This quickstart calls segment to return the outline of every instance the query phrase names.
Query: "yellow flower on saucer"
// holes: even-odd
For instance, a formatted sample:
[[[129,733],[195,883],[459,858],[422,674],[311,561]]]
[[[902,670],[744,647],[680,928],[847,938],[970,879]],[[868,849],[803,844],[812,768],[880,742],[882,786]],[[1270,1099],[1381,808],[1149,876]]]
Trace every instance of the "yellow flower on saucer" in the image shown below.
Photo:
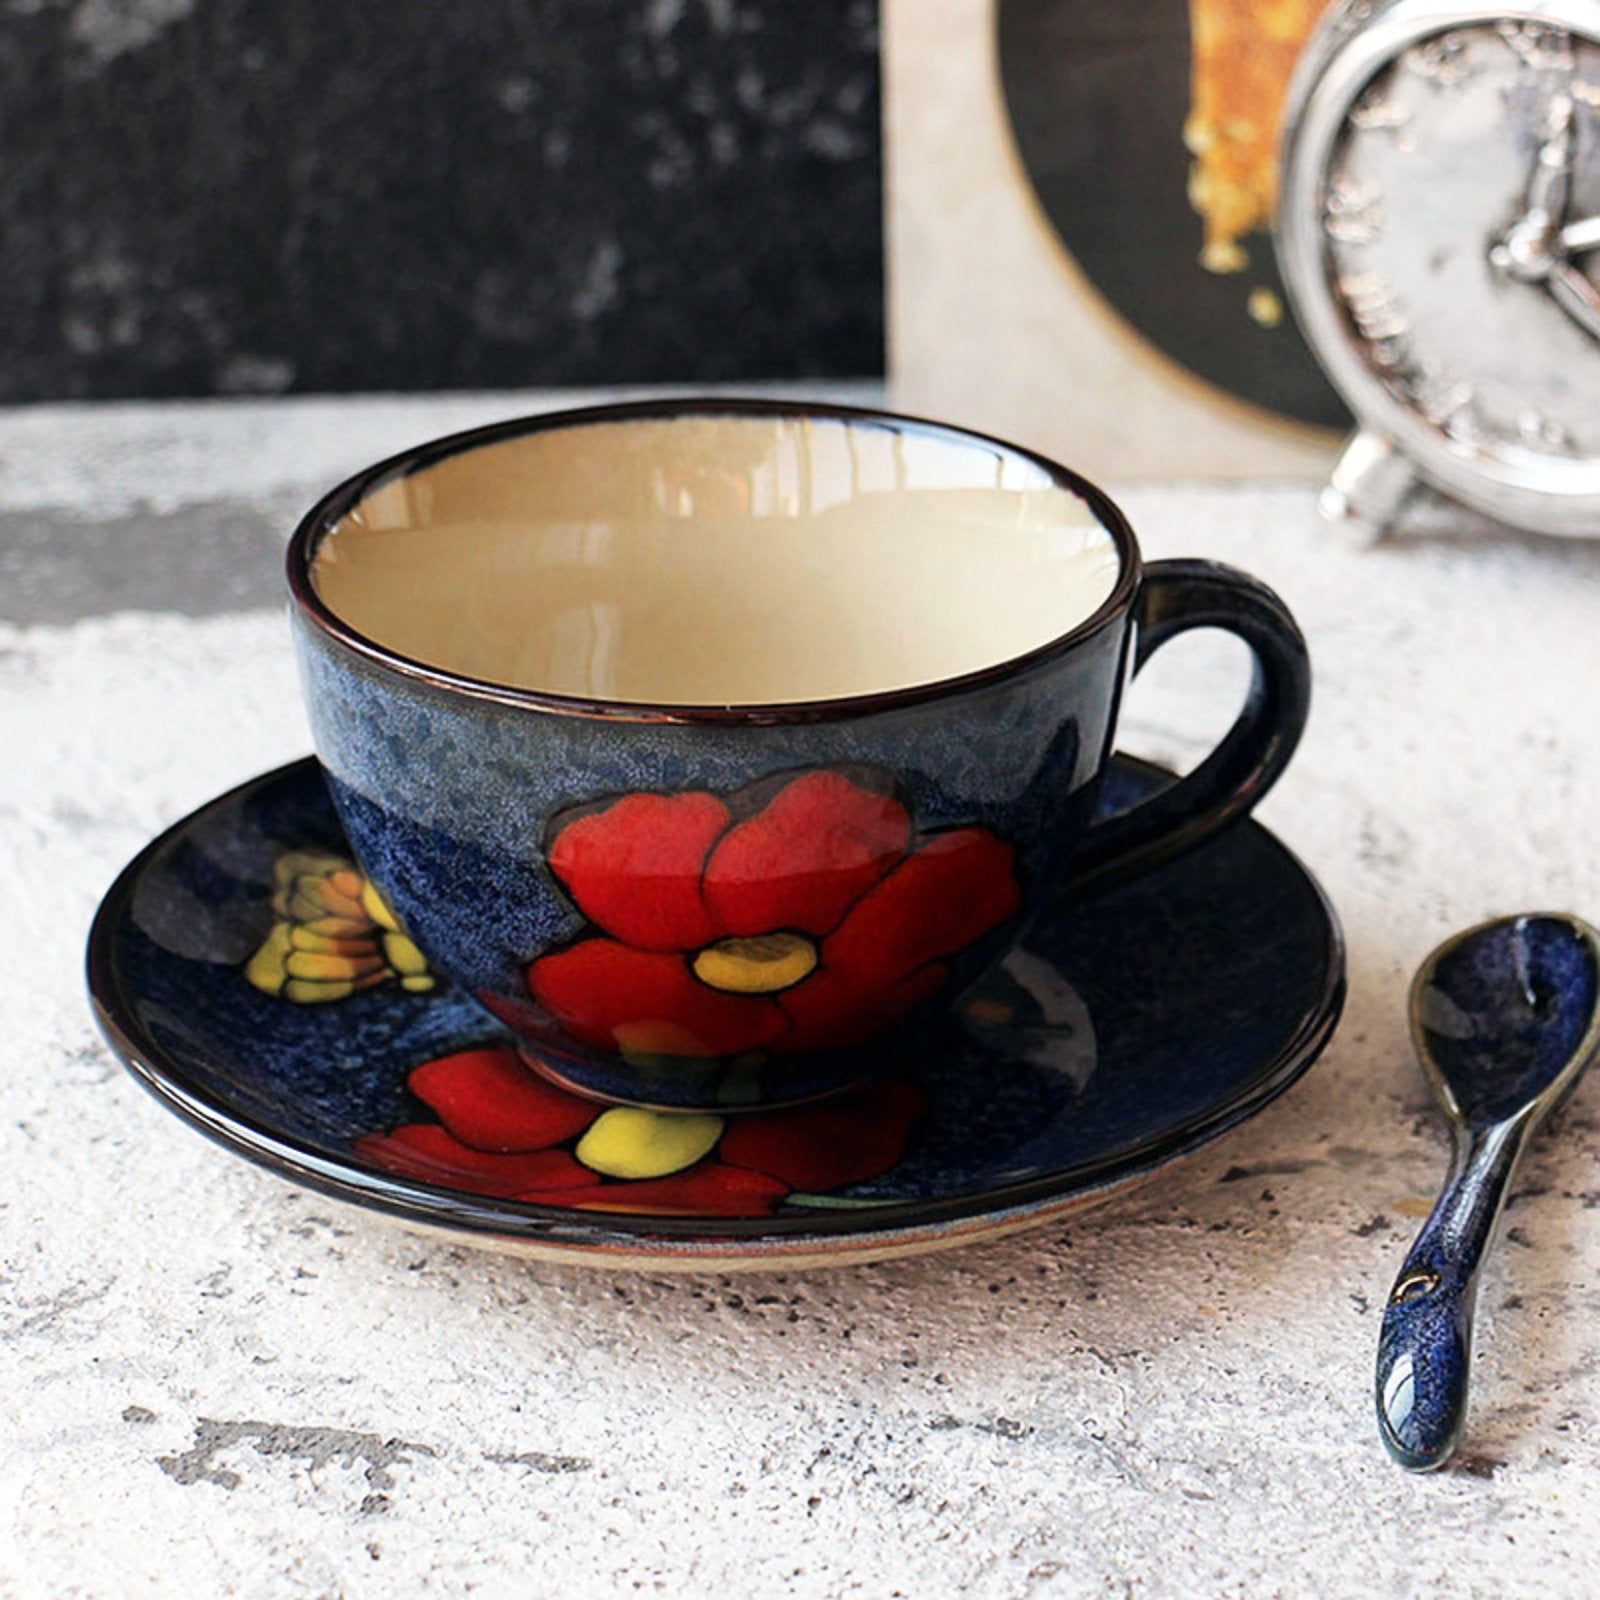
[[[614,1107],[601,1113],[574,1147],[574,1153],[579,1163],[608,1177],[637,1180],[662,1177],[689,1168],[714,1149],[724,1130],[724,1119],[719,1116],[656,1112],[646,1108]]]
[[[348,859],[325,851],[293,851],[276,861],[271,905],[276,918],[266,938],[244,967],[246,979],[262,992],[300,1004],[328,1003],[391,980],[410,992],[428,992],[436,983],[425,961],[375,887]]]

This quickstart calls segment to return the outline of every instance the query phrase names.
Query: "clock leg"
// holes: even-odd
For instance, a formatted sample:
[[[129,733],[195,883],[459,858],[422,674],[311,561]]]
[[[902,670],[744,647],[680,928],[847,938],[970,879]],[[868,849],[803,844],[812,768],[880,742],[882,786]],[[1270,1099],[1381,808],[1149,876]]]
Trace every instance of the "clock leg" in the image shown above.
[[[1363,429],[1350,436],[1319,499],[1319,511],[1358,545],[1376,543],[1395,523],[1418,482],[1412,467],[1385,438]]]

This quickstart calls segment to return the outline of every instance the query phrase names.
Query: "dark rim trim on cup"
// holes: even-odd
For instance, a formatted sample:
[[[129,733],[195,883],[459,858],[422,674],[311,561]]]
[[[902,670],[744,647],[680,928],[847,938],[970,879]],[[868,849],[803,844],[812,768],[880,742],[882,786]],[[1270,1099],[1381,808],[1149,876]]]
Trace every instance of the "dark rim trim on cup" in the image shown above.
[[[885,411],[820,403],[742,398],[686,397],[567,409],[465,430],[403,451],[355,475],[327,494],[300,522],[287,549],[287,577],[292,598],[301,615],[332,642],[378,666],[435,689],[510,706],[578,717],[694,724],[792,724],[883,713],[1006,680],[1056,659],[1124,613],[1137,593],[1142,569],[1136,542],[1126,517],[1102,490],[1078,474],[1028,449],[965,428]],[[818,419],[938,436],[958,445],[986,447],[1034,463],[1058,486],[1086,503],[1114,543],[1120,564],[1117,581],[1101,606],[1066,632],[1033,649],[961,675],[895,689],[829,699],[750,705],[681,705],[607,700],[515,688],[448,672],[390,650],[349,626],[319,598],[310,571],[323,538],[362,500],[386,484],[461,453],[540,432],[643,419],[682,420],[719,416]]]

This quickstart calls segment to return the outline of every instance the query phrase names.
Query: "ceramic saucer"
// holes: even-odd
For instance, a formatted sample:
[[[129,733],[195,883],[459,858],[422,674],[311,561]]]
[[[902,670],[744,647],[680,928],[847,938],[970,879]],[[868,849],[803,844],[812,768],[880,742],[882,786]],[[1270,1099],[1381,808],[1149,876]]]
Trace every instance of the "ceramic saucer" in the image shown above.
[[[1304,1073],[1331,1035],[1343,998],[1343,945],[1334,912],[1308,871],[1261,825],[1245,822],[1180,860],[1043,920],[999,970],[966,997],[912,1081],[878,1085],[871,1117],[831,1104],[731,1118],[706,1130],[709,1147],[682,1171],[635,1180],[602,1175],[585,1164],[586,1134],[607,1108],[576,1101],[519,1070],[500,1026],[467,997],[385,963],[380,928],[340,930],[368,955],[346,967],[354,982],[317,987],[317,1003],[295,1003],[271,975],[287,901],[343,868],[348,851],[316,764],[309,759],[257,778],[175,825],[131,863],[106,896],[89,937],[88,982],[102,1030],[132,1072],[161,1102],[225,1147],[318,1191],[472,1243],[609,1266],[742,1268],[853,1261],[939,1248],[1044,1222],[1151,1174],[1255,1113]],[[1102,801],[1114,810],[1169,780],[1157,769],[1118,758]],[[512,1085],[510,1101],[479,1094],[484,1085]]]

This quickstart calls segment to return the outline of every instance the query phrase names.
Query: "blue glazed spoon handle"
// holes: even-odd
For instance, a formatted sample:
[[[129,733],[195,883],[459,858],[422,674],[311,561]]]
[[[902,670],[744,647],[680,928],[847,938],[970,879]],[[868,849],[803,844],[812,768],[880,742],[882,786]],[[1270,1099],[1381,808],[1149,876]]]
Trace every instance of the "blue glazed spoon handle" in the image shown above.
[[[1534,1119],[1522,1114],[1479,1131],[1458,1133],[1450,1174],[1435,1206],[1413,1244],[1386,1303],[1378,1345],[1376,1399],[1381,1436],[1393,1460],[1410,1471],[1430,1471],[1442,1465],[1454,1450],[1465,1421],[1477,1277]]]

